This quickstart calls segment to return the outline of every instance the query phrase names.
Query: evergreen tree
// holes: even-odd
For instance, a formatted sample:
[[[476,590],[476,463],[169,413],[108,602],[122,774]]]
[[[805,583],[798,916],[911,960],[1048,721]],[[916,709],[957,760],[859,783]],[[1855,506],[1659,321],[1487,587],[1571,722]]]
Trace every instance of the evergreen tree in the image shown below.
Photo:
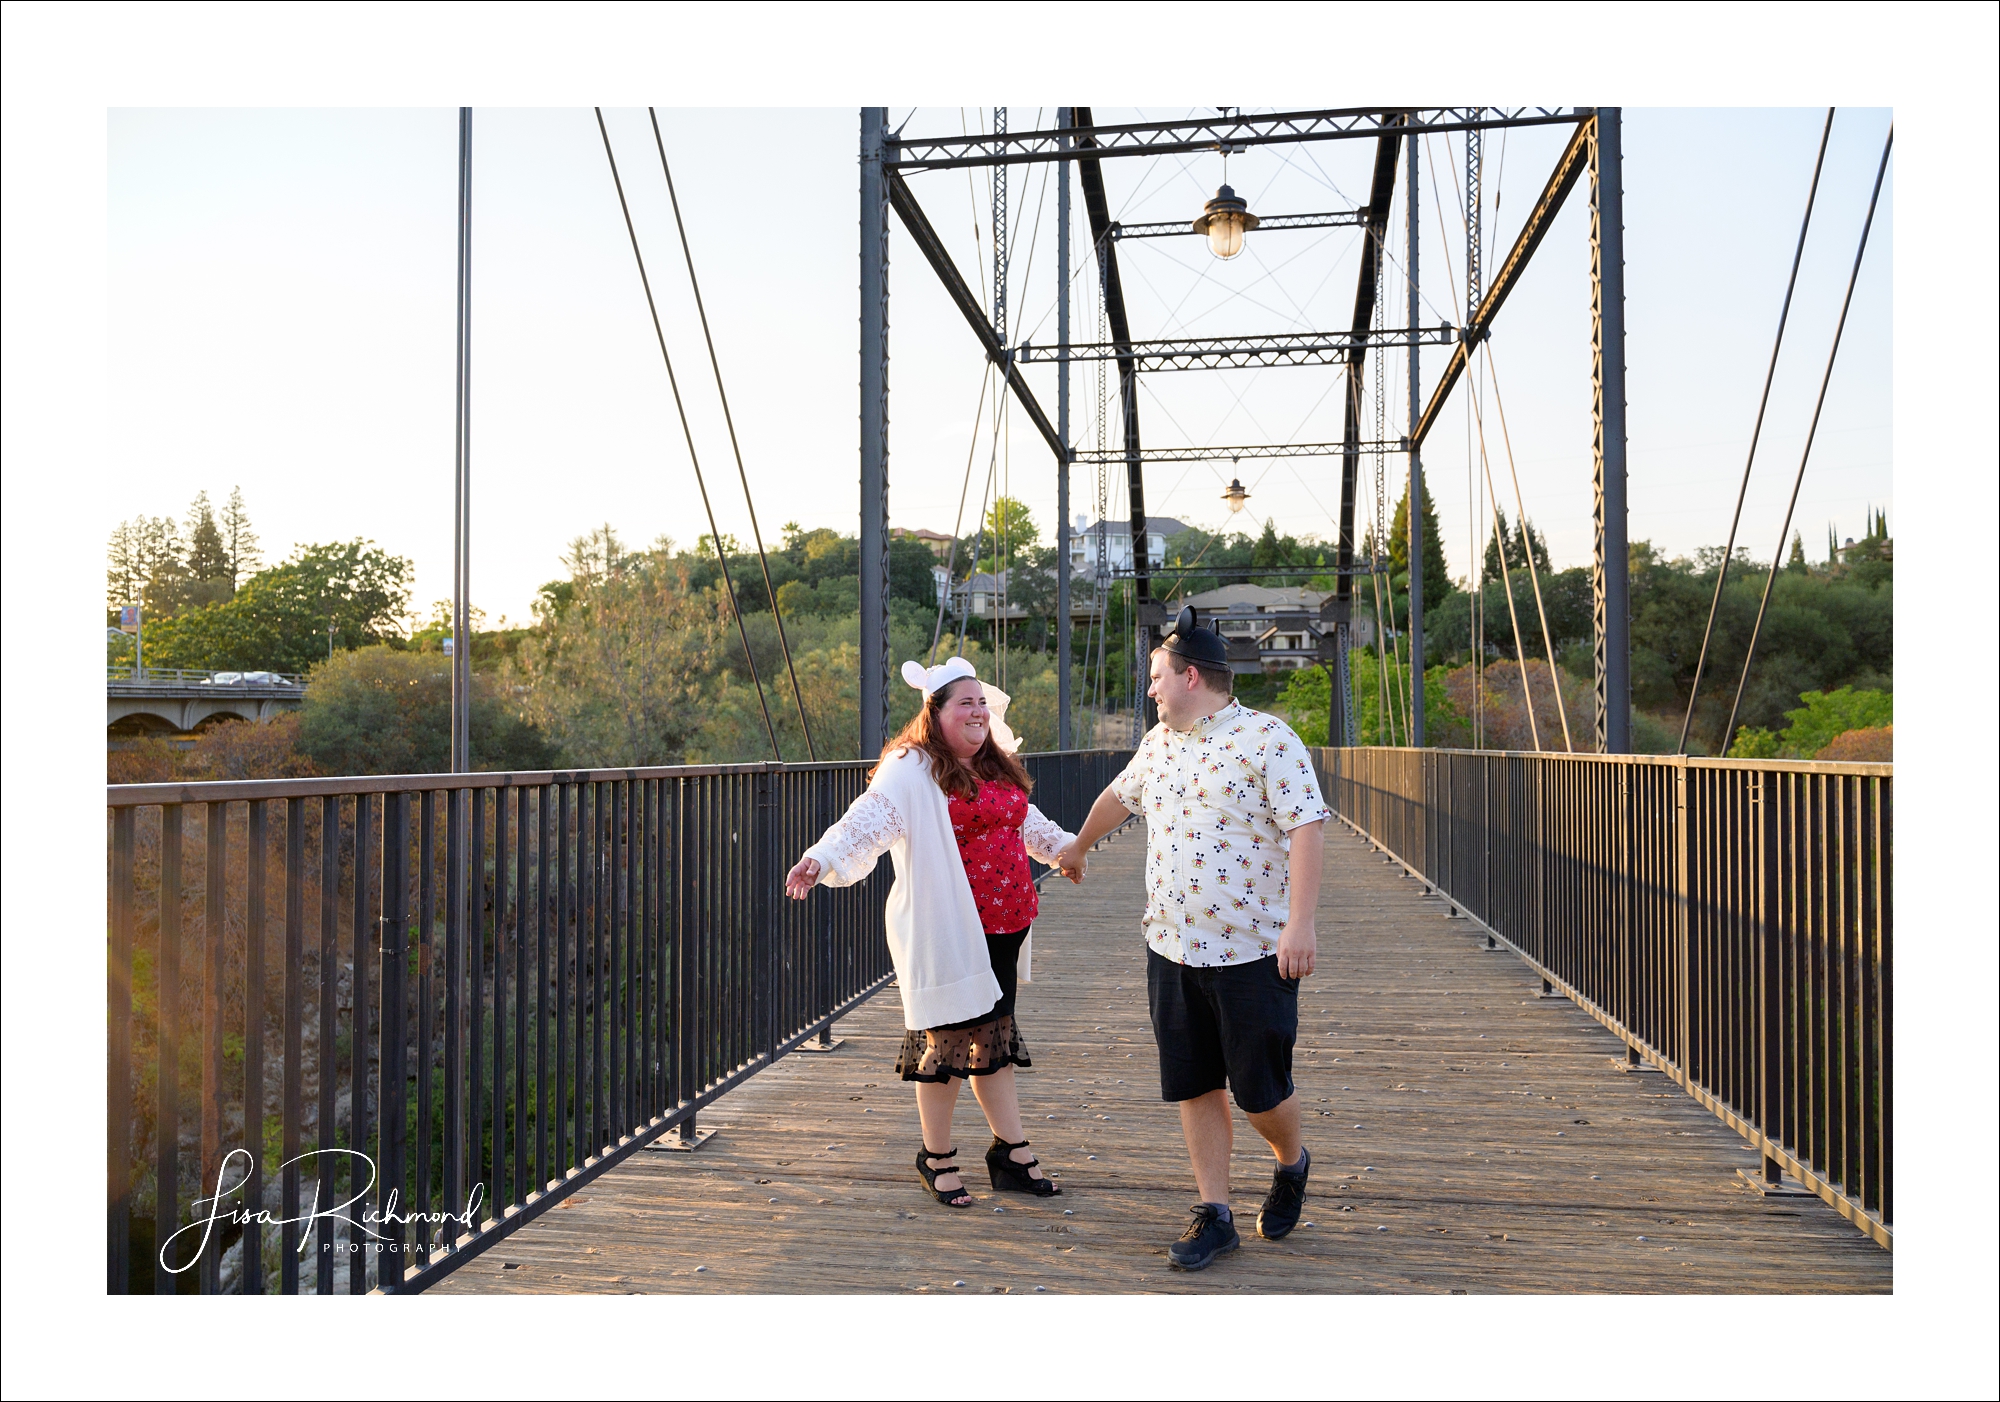
[[[229,581],[233,593],[229,554],[207,494],[204,490],[198,494],[188,511],[187,575],[194,582]]]
[[[1786,564],[1787,570],[1804,571],[1807,567],[1807,562],[1804,551],[1801,532],[1795,531]]]
[[[1443,542],[1434,502],[1427,482],[1424,488],[1421,513],[1423,588],[1426,611],[1456,589],[1448,570]],[[1389,552],[1392,574],[1407,588],[1406,576],[1409,568],[1408,537],[1408,485],[1398,502],[1390,529]]]
[[[233,489],[217,521],[227,558],[227,571],[231,592],[246,578],[257,571],[262,562],[258,538],[251,527],[239,485]]]

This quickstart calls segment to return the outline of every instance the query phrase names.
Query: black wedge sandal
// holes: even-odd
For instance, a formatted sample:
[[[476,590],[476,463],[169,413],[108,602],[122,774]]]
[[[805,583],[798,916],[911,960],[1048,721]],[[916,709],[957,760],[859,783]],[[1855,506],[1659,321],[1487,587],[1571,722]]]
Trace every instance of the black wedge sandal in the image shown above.
[[[1011,1151],[1028,1146],[1029,1142],[1007,1143],[996,1136],[985,1157],[994,1191],[1016,1191],[1039,1197],[1061,1195],[1062,1189],[1047,1177],[1036,1178],[1027,1173],[1029,1168],[1039,1166],[1039,1159],[1033,1157],[1025,1163],[1012,1160]]]
[[[921,1150],[916,1158],[916,1167],[928,1192],[942,1205],[963,1209],[973,1205],[973,1197],[963,1185],[955,1190],[940,1190],[935,1181],[939,1176],[960,1172],[953,1162],[936,1168],[930,1167],[928,1161],[947,1161],[955,1158],[956,1149],[939,1153]]]

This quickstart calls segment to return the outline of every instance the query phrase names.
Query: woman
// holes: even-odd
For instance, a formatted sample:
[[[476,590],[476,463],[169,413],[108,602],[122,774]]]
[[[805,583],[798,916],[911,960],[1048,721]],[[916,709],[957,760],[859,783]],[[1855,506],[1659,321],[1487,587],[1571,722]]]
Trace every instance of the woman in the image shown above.
[[[928,671],[913,661],[903,665],[904,680],[925,694],[924,707],[885,749],[867,790],[787,875],[786,894],[802,901],[817,882],[840,887],[865,879],[884,850],[891,853],[897,877],[886,904],[887,935],[903,1004],[906,1034],[896,1070],[915,1087],[923,1139],[915,1164],[928,1191],[941,1204],[964,1209],[974,1202],[955,1166],[951,1120],[962,1080],[969,1079],[995,1137],[985,1156],[992,1188],[1050,1197],[1061,1190],[1041,1172],[1022,1129],[1013,1068],[1032,1065],[1015,1020],[1016,981],[1030,977],[1030,927],[1039,907],[1027,856],[1054,867],[1072,837],[1027,802],[1032,783],[1014,753],[1019,744],[1004,725],[1006,695],[979,682],[970,663],[955,657]]]

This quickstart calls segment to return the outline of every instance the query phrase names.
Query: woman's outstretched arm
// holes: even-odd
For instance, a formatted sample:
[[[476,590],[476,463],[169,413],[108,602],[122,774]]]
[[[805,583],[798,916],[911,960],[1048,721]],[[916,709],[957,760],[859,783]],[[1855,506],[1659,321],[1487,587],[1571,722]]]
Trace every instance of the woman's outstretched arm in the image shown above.
[[[786,894],[801,901],[816,883],[840,887],[855,884],[870,875],[879,857],[908,831],[901,814],[887,796],[874,788],[860,795],[787,874]]]

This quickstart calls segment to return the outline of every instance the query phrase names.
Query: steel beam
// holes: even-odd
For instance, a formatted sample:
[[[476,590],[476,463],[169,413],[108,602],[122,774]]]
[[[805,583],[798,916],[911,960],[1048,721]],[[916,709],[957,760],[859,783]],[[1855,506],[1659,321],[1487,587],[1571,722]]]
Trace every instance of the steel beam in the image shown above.
[[[904,180],[892,170],[884,170],[888,204],[898,216],[980,342],[991,362],[1004,371],[1010,390],[1060,462],[1064,453],[1063,440],[1033,395],[1014,360],[998,338],[975,294],[965,281]]]
[[[1147,447],[1141,452],[1144,462],[1215,462],[1263,459],[1332,457],[1346,454],[1349,446],[1346,442],[1322,443],[1239,445],[1204,447]],[[1082,464],[1125,460],[1125,451],[1079,449],[1073,459]],[[1401,452],[1405,445],[1402,439],[1378,441],[1363,441],[1354,445],[1358,450]]]
[[[1364,208],[1355,210],[1287,215],[1260,216],[1256,231],[1262,232],[1329,227],[1348,227],[1365,225],[1369,211]],[[1140,224],[1112,223],[1109,236],[1115,241],[1138,238],[1150,238],[1197,235],[1191,219]]]
[[[1238,337],[1180,338],[1146,341],[1098,343],[1071,346],[1067,353],[1070,360],[1136,360],[1138,369],[1149,371],[1346,363],[1372,346],[1453,345],[1459,341],[1459,329],[1444,324],[1428,327],[1368,329],[1346,332],[1310,332]],[[1014,350],[1021,363],[1045,363],[1058,359],[1056,346],[1023,344]]]
[[[1407,359],[1410,436],[1407,525],[1408,533],[1408,572],[1410,684],[1410,745],[1421,749],[1425,743],[1424,666],[1422,615],[1423,606],[1422,505],[1424,494],[1420,441],[1418,434],[1420,394],[1419,343],[1413,334],[1408,341]],[[1407,167],[1406,180],[1406,277],[1410,327],[1414,328],[1420,304],[1419,265],[1420,137],[1413,132],[1406,136]]]
[[[1402,109],[1319,109],[1256,114],[1220,114],[1213,119],[1097,126],[1078,118],[1075,140],[1080,151],[1065,151],[1059,128],[1026,132],[901,139],[892,165],[899,170],[924,170],[1075,159],[1095,162],[1103,158],[1242,149],[1259,145],[1375,137],[1388,127],[1418,134],[1581,122],[1588,114],[1585,110],[1547,107],[1486,108],[1438,107]]]
[[[1555,219],[1567,197],[1588,164],[1590,122],[1581,124],[1552,172],[1540,197],[1528,216],[1509,255],[1488,286],[1478,307],[1461,334],[1459,343],[1412,434],[1412,444],[1419,446],[1433,427],[1454,386],[1467,367],[1473,348],[1486,337],[1505,300],[1521,279],[1530,260]]]
[[[859,754],[866,759],[879,755],[887,737],[889,583],[888,578],[888,180],[883,164],[887,145],[887,107],[861,108],[860,183],[860,600]]]
[[[1147,538],[1142,454],[1136,396],[1137,363],[1131,351],[1132,341],[1114,242],[1108,237],[1111,221],[1098,152],[1102,149],[1088,107],[1072,108],[1079,174],[1103,287],[1106,316],[1114,345],[1126,348],[1118,358],[1134,567],[1135,614],[1144,619],[1153,613]],[[1148,657],[1160,637],[1153,622],[1140,622],[1135,662]],[[1146,729],[1157,721],[1157,708],[1149,698],[1140,702]]]
[[[1058,749],[1066,752],[1073,748],[1071,644],[1072,640],[1069,490],[1071,465],[1074,459],[1070,429],[1070,251],[1070,166],[1066,161],[1058,167],[1057,271],[1057,335],[1061,353],[1058,368],[1058,433],[1062,446],[1057,465],[1057,567]],[[1065,129],[1074,124],[1070,109],[1059,110],[1058,127]]]
[[[1360,455],[1364,448],[1380,449],[1381,443],[1364,444],[1359,440],[1362,379],[1366,350],[1359,350],[1347,360],[1347,400],[1344,421],[1337,563],[1339,570],[1334,606],[1336,663],[1333,673],[1334,689],[1330,695],[1329,736],[1340,735],[1342,744],[1355,745],[1347,651],[1352,611],[1354,520]],[[1365,336],[1372,326],[1387,217],[1393,194],[1398,140],[1393,128],[1378,137],[1367,212],[1367,222],[1350,331]]]
[[[1594,461],[1593,562],[1594,683],[1596,695],[1596,738],[1603,753],[1630,753],[1630,654],[1626,480],[1625,328],[1623,303],[1621,108],[1600,108],[1581,133],[1588,138],[1591,185],[1591,250]]]

